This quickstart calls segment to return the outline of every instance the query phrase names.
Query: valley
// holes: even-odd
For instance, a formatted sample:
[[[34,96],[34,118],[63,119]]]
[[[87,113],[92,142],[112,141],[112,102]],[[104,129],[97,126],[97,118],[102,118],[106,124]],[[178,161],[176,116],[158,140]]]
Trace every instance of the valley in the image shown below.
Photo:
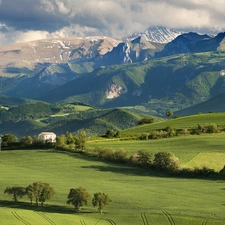
[[[225,163],[225,94],[225,32],[214,35],[204,35],[191,32],[185,33],[162,27],[153,27],[141,33],[136,33],[121,40],[103,36],[45,39],[0,47],[0,159],[1,182],[0,187],[0,216],[2,225],[15,224],[55,224],[142,225],[173,225],[177,224],[188,225],[224,225],[225,189],[224,185]],[[27,196],[27,188],[18,202],[14,202],[11,194],[3,194],[7,187],[26,187],[34,182],[45,182],[55,189],[55,196],[47,196],[43,206],[29,203],[34,199]],[[99,192],[108,194],[112,201],[104,210],[100,215],[98,209],[93,207],[91,198],[78,210],[67,204],[69,190],[80,187],[87,189],[91,196]],[[43,142],[37,138],[39,133],[48,131],[56,134],[56,142],[47,141]]]

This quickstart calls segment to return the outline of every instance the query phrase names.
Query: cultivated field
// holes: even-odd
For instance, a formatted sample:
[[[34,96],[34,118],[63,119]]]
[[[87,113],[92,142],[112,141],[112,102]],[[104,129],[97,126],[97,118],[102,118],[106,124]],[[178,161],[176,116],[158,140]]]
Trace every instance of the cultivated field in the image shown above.
[[[217,134],[206,134],[186,136],[153,140],[144,140],[136,141],[138,140],[116,141],[107,141],[89,142],[88,145],[89,147],[98,148],[111,148],[115,150],[120,150],[118,149],[123,148],[131,154],[137,153],[141,149],[146,149],[153,153],[156,153],[161,151],[166,152],[172,152],[180,159],[182,167],[199,167],[206,166],[213,169],[217,171],[221,170],[225,164],[225,133],[221,133]]]
[[[220,225],[225,224],[225,180],[189,179],[182,179],[172,178],[153,173],[149,171],[134,167],[130,167],[111,163],[101,162],[93,158],[89,158],[76,154],[51,150],[16,150],[14,151],[4,151],[0,152],[0,169],[1,173],[0,192],[0,211],[1,225],[30,224],[38,225],[43,224],[60,224],[103,225],[140,225],[148,225],[152,224],[157,225],[171,225],[175,224],[180,225]],[[26,202],[16,205],[12,202],[10,197],[2,193],[7,186],[19,185],[26,186],[36,181],[48,182],[55,189],[56,194],[52,200],[46,203],[49,205],[42,207],[37,207],[29,205],[29,200],[25,197],[20,201]],[[210,138],[190,140],[191,136],[178,140],[184,145],[180,146],[180,155],[178,145],[175,149],[177,138],[158,140],[153,142],[149,141],[136,142],[113,142],[117,144],[120,143],[123,147],[132,151],[143,148],[145,144],[153,148],[157,153],[157,145],[164,150],[176,150],[174,154],[181,157],[183,164],[188,164],[192,159],[195,151],[200,149],[200,145]],[[113,200],[112,204],[107,207],[102,215],[98,214],[96,209],[92,207],[91,202],[80,213],[76,213],[72,207],[66,204],[67,197],[70,188],[75,188],[80,186],[86,188],[91,195],[100,191],[107,193]],[[218,146],[218,152],[223,153],[222,148],[222,135],[217,135],[215,141],[212,140],[208,143],[215,144],[221,142],[214,148],[210,147],[204,148],[208,153],[211,148],[215,153]],[[184,152],[185,140],[189,143],[192,142],[190,149],[190,154]],[[136,148],[134,143],[140,147]]]

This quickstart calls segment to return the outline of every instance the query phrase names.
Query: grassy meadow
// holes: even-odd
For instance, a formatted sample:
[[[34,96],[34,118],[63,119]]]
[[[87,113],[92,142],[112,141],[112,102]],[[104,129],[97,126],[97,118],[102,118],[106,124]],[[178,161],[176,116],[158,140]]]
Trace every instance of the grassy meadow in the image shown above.
[[[143,134],[159,129],[163,129],[168,126],[175,129],[194,128],[196,128],[198,124],[202,125],[207,124],[211,124],[224,125],[225,123],[225,113],[209,113],[207,114],[201,114],[183,117],[181,117],[174,119],[170,119],[158,122],[152,124],[148,124],[136,127],[131,128],[121,131],[121,133],[122,137],[126,136],[130,136],[139,134]]]
[[[52,150],[13,150],[0,152],[0,169],[1,173],[0,192],[0,211],[1,225],[18,224],[58,224],[105,225],[115,224],[126,225],[130,224],[139,225],[157,224],[161,225],[180,224],[188,225],[207,224],[221,225],[225,223],[225,180],[189,179],[184,179],[172,178],[164,176],[139,168],[98,161],[96,158],[88,158],[78,154]],[[4,190],[7,186],[26,186],[36,181],[48,182],[56,190],[56,195],[49,201],[45,207],[37,207],[29,205],[28,198],[24,196],[21,200],[24,203],[14,204],[11,200],[11,196],[3,194]],[[78,213],[74,211],[73,207],[66,204],[68,192],[70,188],[75,188],[81,186],[86,188],[91,195],[97,192],[105,192],[112,198],[113,202],[104,210],[102,215],[97,213],[97,209],[93,208],[90,200],[87,207],[83,208],[82,212]],[[146,144],[151,145],[150,141],[141,141],[138,146]],[[190,156],[182,158],[184,162],[188,163]],[[173,137],[170,147],[175,146],[173,143],[177,139]],[[125,145],[127,142],[113,142]],[[169,139],[167,141],[164,146],[169,145]],[[193,148],[191,153],[195,154]],[[179,150],[183,152],[184,148]],[[185,155],[185,152],[179,155]],[[176,150],[178,154],[178,146]]]
[[[185,136],[152,140],[140,140],[112,141],[105,141],[89,142],[88,146],[92,148],[111,148],[115,150],[120,150],[118,149],[123,148],[131,154],[135,154],[141,149],[146,149],[153,153],[156,153],[161,151],[166,152],[172,152],[180,159],[182,167],[190,167],[190,168],[206,166],[213,169],[217,171],[221,170],[225,164],[225,133],[221,133],[217,134],[208,134]]]

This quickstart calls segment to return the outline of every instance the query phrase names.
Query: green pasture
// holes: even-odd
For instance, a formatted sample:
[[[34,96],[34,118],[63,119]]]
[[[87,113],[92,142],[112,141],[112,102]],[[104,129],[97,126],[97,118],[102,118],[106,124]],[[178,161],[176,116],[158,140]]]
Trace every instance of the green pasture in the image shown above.
[[[58,224],[105,225],[140,225],[149,225],[147,224],[162,225],[178,224],[187,225],[197,225],[206,224],[221,225],[225,223],[225,180],[189,179],[184,179],[172,178],[160,175],[144,169],[99,161],[94,158],[88,158],[78,154],[52,150],[15,150],[13,151],[4,151],[0,152],[0,169],[1,173],[0,192],[0,211],[1,225],[30,224],[38,225],[43,224]],[[48,202],[45,207],[37,207],[29,205],[29,200],[25,197],[21,199],[22,203],[18,204],[14,204],[11,200],[10,196],[3,194],[4,190],[7,186],[19,185],[26,186],[36,181],[48,182],[55,189],[56,194],[52,200]],[[98,214],[96,209],[92,207],[90,201],[87,207],[84,207],[82,212],[78,213],[74,211],[73,207],[66,204],[67,197],[70,188],[78,187],[80,186],[85,187],[92,196],[96,192],[106,192],[113,200],[112,204],[107,207],[102,215]],[[151,145],[150,141],[141,141],[144,143]]]
[[[174,119],[170,119],[159,122],[158,122],[151,124],[144,125],[131,128],[121,131],[121,135],[124,136],[130,136],[140,134],[148,133],[154,130],[160,129],[164,129],[164,128],[169,126],[172,128],[178,129],[187,128],[197,128],[197,125],[200,124],[202,125],[209,124],[225,125],[225,113],[210,113],[206,114],[201,114],[190,116],[182,117]]]
[[[131,154],[137,153],[141,149],[146,149],[153,153],[156,153],[162,151],[167,152],[171,152],[175,154],[175,156],[179,158],[183,167],[201,167],[205,165],[213,169],[218,170],[222,169],[225,164],[225,133],[221,133],[217,134],[207,134],[184,136],[151,140],[129,140],[119,141],[115,139],[114,141],[103,141],[89,142],[88,146],[92,148],[111,148],[117,151],[121,148],[123,148]],[[199,153],[202,153],[200,158]]]

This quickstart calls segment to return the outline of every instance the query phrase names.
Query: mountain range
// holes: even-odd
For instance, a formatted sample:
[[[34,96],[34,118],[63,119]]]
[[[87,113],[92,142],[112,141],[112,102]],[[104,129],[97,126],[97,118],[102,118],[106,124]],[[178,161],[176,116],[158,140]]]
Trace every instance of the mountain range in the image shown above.
[[[144,105],[152,112],[162,114],[164,110],[170,108],[177,110],[203,102],[224,92],[223,76],[225,69],[224,57],[225,43],[225,32],[214,36],[197,34],[192,32],[184,33],[161,27],[152,27],[144,32],[131,35],[122,40],[118,40],[107,37],[93,37],[79,38],[49,39],[29,42],[0,47],[1,60],[0,65],[0,92],[4,95],[51,102],[80,102],[98,107],[116,107]]]

